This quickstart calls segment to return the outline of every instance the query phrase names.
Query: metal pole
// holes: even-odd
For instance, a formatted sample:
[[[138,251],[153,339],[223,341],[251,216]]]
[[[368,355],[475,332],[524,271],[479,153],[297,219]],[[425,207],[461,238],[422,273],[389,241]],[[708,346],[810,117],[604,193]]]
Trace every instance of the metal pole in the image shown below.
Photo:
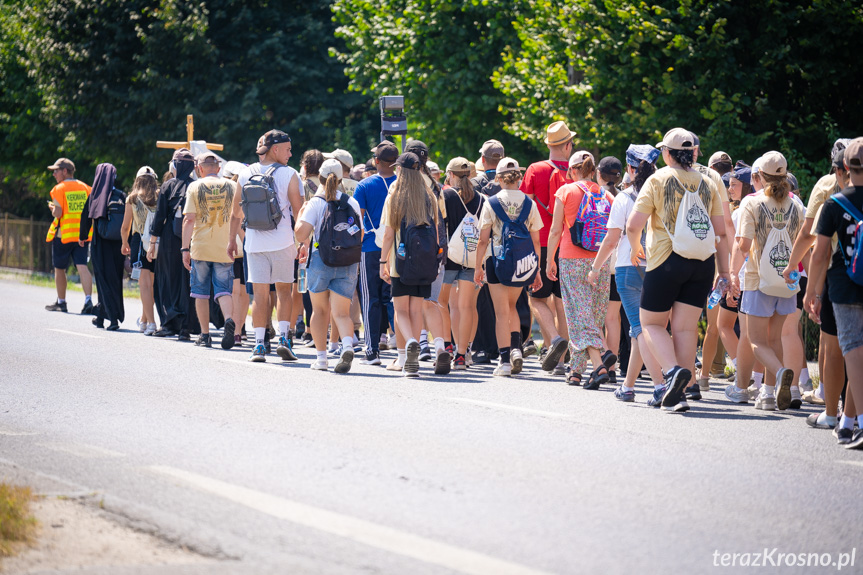
[[[30,217],[30,232],[29,236],[30,240],[29,251],[29,268],[31,272],[34,271],[35,265],[35,254],[34,254],[36,242],[35,242],[34,219],[32,215]]]
[[[8,213],[4,213],[3,239],[3,264],[5,268],[8,264],[8,245],[9,241],[8,234]]]

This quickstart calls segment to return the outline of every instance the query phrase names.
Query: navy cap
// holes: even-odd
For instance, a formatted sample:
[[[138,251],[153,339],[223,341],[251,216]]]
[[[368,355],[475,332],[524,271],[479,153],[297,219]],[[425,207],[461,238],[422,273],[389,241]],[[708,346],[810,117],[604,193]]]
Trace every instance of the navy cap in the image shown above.
[[[393,166],[399,166],[405,169],[419,170],[421,163],[419,157],[415,154],[411,152],[406,152],[397,158]]]
[[[747,184],[751,184],[751,167],[739,161],[734,170],[730,176],[738,180]]]
[[[631,144],[626,151],[626,162],[630,165],[637,168],[641,164],[642,160],[652,164],[655,163],[660,155],[660,151],[652,145],[639,145]]]

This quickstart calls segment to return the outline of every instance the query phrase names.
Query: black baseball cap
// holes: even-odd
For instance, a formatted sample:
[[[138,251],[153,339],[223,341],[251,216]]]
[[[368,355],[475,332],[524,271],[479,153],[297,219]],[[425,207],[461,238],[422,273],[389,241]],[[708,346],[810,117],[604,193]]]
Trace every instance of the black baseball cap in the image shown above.
[[[608,156],[601,159],[597,168],[600,173],[616,177],[620,177],[622,172],[622,165],[620,160],[612,156]]]
[[[419,140],[411,140],[407,145],[404,152],[410,152],[416,155],[422,164],[425,164],[429,156],[429,149],[427,145],[423,142]]]
[[[263,141],[261,145],[257,148],[256,153],[260,155],[266,154],[272,146],[281,143],[286,143],[291,142],[290,136],[286,133],[282,131],[273,129],[267,132],[262,137]]]
[[[399,166],[405,169],[416,170],[420,170],[421,162],[419,158],[415,153],[409,152],[405,152],[397,158],[393,166]]]
[[[371,149],[377,159],[386,162],[393,162],[399,157],[398,149],[393,143],[387,140],[384,140],[375,147]]]

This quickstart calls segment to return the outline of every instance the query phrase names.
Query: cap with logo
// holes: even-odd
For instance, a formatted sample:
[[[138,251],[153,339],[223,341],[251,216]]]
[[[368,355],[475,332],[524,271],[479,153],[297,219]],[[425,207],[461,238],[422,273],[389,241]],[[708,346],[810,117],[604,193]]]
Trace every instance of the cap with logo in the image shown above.
[[[597,167],[598,171],[603,174],[616,177],[620,177],[622,170],[622,164],[616,157],[608,156],[601,159]]]
[[[63,169],[73,172],[75,171],[75,166],[73,162],[67,158],[58,158],[53,164],[46,169],[52,170]]]
[[[398,157],[393,165],[394,166],[398,166],[404,169],[419,170],[421,163],[419,157],[415,154],[411,152],[405,152]]]
[[[787,162],[784,156],[779,151],[770,151],[763,155],[760,159],[759,163],[761,171],[767,175],[776,176],[785,176],[787,173]]]
[[[483,157],[486,157],[492,159],[499,159],[505,157],[504,145],[496,139],[486,140],[479,151]]]
[[[319,176],[321,181],[324,182],[330,174],[334,174],[339,179],[343,179],[343,167],[341,162],[334,158],[329,158],[324,161],[319,170]]]
[[[172,161],[176,162],[179,161],[187,161],[194,162],[194,158],[192,154],[188,149],[184,148],[180,148],[175,151],[172,156]]]
[[[377,159],[379,159],[384,162],[394,162],[399,156],[398,148],[392,142],[385,140],[380,143],[375,147],[371,149]]]
[[[419,140],[411,140],[405,148],[405,152],[410,152],[416,155],[421,163],[425,164],[428,159],[429,155],[429,149],[427,145],[423,142]]]
[[[708,163],[708,167],[712,166],[719,163],[726,163],[731,164],[733,163],[731,157],[725,152],[721,151],[717,151],[710,157]]]
[[[354,162],[352,155],[348,151],[341,149],[337,149],[332,152],[323,154],[324,158],[331,159],[335,159],[341,162],[349,168],[353,168]]]
[[[847,146],[844,152],[844,162],[848,167],[850,169],[863,169],[863,138],[854,138]]]
[[[571,132],[563,121],[556,121],[549,125],[546,130],[547,134],[544,142],[548,145],[559,145],[564,144],[572,140],[575,134]]]
[[[200,166],[206,164],[219,165],[219,158],[212,152],[206,151],[199,154],[195,157],[195,162],[196,166]]]
[[[590,160],[595,162],[593,155],[589,151],[579,150],[572,154],[569,160],[569,167],[572,167],[581,165],[589,158]]]
[[[674,128],[666,133],[662,140],[655,146],[658,148],[666,147],[667,148],[677,150],[692,150],[697,146],[694,142],[694,135],[689,131],[682,128]]]
[[[269,151],[271,147],[277,144],[291,142],[291,138],[287,133],[280,130],[273,129],[267,132],[263,135],[261,140],[258,141],[258,147],[255,152],[259,155],[264,155]]]
[[[153,168],[149,166],[143,166],[137,171],[136,175],[136,179],[143,176],[149,176],[157,180],[158,180],[158,176]]]
[[[455,157],[449,161],[446,167],[446,171],[454,173],[457,176],[467,176],[470,172],[470,161],[463,157]]]
[[[520,167],[518,163],[515,159],[508,157],[501,159],[496,169],[496,172],[498,175],[503,173],[521,171],[525,168]]]

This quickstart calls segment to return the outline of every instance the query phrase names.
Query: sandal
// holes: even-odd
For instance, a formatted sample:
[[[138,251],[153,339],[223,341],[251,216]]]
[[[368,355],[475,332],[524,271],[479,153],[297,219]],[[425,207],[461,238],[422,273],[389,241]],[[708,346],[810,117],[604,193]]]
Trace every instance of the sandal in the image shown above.
[[[618,357],[610,350],[606,350],[602,357],[601,356],[602,363],[607,370],[609,370],[618,362]]]
[[[581,382],[582,378],[581,374],[577,372],[571,371],[566,379],[567,384],[571,386],[581,386]]]
[[[584,389],[589,390],[598,390],[601,384],[609,384],[609,377],[607,368],[603,365],[591,373],[586,384],[584,385]]]

